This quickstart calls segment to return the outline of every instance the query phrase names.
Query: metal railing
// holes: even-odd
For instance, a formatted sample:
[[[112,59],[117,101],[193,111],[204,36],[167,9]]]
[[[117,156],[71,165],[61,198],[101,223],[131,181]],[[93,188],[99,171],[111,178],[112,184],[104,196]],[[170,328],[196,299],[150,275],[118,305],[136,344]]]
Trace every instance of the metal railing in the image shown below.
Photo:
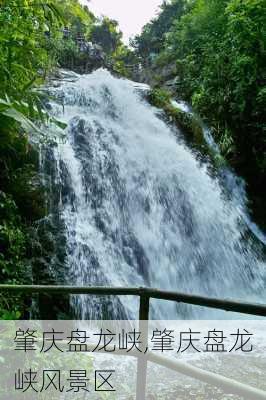
[[[219,299],[168,291],[164,291],[150,288],[98,287],[48,286],[44,285],[0,285],[0,293],[4,292],[15,295],[19,293],[29,294],[38,293],[45,293],[77,295],[122,296],[138,296],[140,300],[139,312],[140,330],[144,336],[143,343],[144,349],[148,344],[148,325],[150,306],[150,299],[157,299],[170,301],[232,312],[257,316],[266,317],[266,305],[262,304],[257,304],[226,299]],[[146,392],[146,385],[147,365],[148,361],[158,364],[199,380],[222,388],[230,393],[239,395],[247,399],[257,400],[266,399],[266,392],[218,375],[163,356],[155,355],[148,352],[145,357],[138,357],[136,400],[144,400]]]

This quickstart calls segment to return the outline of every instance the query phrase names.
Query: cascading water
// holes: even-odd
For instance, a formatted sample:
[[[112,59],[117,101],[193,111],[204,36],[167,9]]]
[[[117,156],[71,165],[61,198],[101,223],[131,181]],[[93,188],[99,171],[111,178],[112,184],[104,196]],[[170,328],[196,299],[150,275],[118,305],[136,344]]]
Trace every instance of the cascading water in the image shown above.
[[[201,162],[183,140],[182,133],[167,125],[158,114],[158,110],[148,104],[139,93],[133,82],[113,77],[109,72],[101,69],[89,75],[72,75],[72,79],[59,82],[49,91],[65,105],[52,104],[56,116],[68,124],[66,139],[52,149],[57,163],[56,178],[61,192],[59,209],[61,218],[64,222],[67,251],[65,277],[66,282],[76,285],[149,286],[156,288],[223,297],[232,297],[263,300],[266,273],[263,246],[247,228],[245,211],[232,200],[207,162]],[[137,300],[129,298],[104,300],[95,299],[88,301],[87,296],[74,296],[72,304],[80,318],[95,318],[101,313],[104,317],[119,318],[131,318],[136,316]],[[158,301],[152,311],[154,318],[176,318],[189,310],[178,306]]]

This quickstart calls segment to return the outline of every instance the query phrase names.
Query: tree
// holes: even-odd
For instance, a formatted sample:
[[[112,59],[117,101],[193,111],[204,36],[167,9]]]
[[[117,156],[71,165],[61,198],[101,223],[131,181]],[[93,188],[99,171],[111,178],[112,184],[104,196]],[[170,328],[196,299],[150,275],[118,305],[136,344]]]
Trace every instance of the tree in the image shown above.
[[[48,72],[55,62],[55,54],[49,51],[49,42],[51,35],[57,36],[60,25],[60,17],[55,1],[48,1],[44,0],[36,5],[26,0],[2,0],[0,10],[0,272],[1,283],[26,283],[29,278],[29,262],[28,257],[30,245],[29,227],[34,220],[43,216],[41,191],[38,185],[37,171],[38,165],[36,154],[28,139],[29,134],[38,131],[35,121],[47,117],[42,108],[41,96],[38,92],[38,87],[44,80]],[[0,318],[17,318],[24,315],[25,309],[22,296],[16,299],[0,299]]]
[[[95,23],[96,19],[93,13],[89,10],[87,6],[82,6],[78,0],[57,0],[60,11],[62,15],[66,25],[70,30],[73,37],[78,36],[76,35],[80,34],[84,35],[85,39],[89,39],[91,34],[91,30],[94,23]]]
[[[165,36],[171,28],[173,23],[182,15],[183,15],[186,3],[185,0],[174,0],[168,1],[164,0],[163,4],[160,7],[158,16],[149,23],[145,25],[142,31],[141,35],[137,36],[131,43],[132,47],[134,47],[136,52],[142,57],[146,57],[152,53],[158,54],[162,49],[165,40]]]
[[[266,130],[265,113],[266,97],[265,80],[266,48],[265,43],[266,31],[266,0],[187,0],[179,2],[175,1],[164,3],[158,17],[145,26],[141,35],[135,39],[134,45],[137,52],[145,62],[148,58],[156,75],[164,66],[171,65],[175,67],[178,83],[176,90],[179,96],[187,99],[210,124],[225,156],[241,167],[247,177],[252,181],[255,172],[264,185],[266,173]],[[155,54],[154,58],[149,57],[151,53]],[[174,11],[171,15],[171,7]]]
[[[122,40],[122,33],[118,29],[118,25],[117,21],[105,17],[93,26],[91,38],[93,43],[95,43],[101,46],[106,54],[110,55],[115,52],[115,51],[122,43],[121,38]]]

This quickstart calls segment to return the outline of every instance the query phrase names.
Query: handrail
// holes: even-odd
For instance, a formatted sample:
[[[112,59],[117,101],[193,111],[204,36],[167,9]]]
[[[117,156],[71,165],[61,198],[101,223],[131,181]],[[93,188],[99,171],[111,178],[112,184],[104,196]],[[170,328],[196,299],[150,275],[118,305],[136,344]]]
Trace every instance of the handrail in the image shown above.
[[[266,304],[242,302],[230,299],[221,299],[183,293],[169,291],[165,291],[151,288],[145,288],[141,287],[137,288],[127,287],[102,287],[104,286],[94,287],[91,286],[87,287],[61,286],[31,285],[0,285],[0,291],[6,291],[16,293],[55,293],[78,294],[103,295],[114,295],[137,296],[148,299],[151,298],[156,299],[167,300],[182,303],[234,312],[239,313],[266,317]]]
[[[219,374],[208,371],[202,369],[174,359],[164,356],[157,354],[152,353],[148,352],[147,360],[151,362],[177,372],[184,375],[206,383],[220,388],[226,393],[234,394],[248,400],[266,400],[266,392],[260,389],[241,383],[230,378],[227,378]]]
[[[145,338],[143,344],[145,349],[147,341],[150,299],[157,299],[166,300],[228,311],[266,317],[266,305],[243,302],[229,299],[220,299],[188,294],[141,287],[137,288],[127,287],[93,287],[91,286],[87,287],[32,285],[1,285],[0,286],[0,292],[8,292],[13,294],[24,293],[28,294],[39,293],[57,293],[92,295],[102,295],[115,296],[117,295],[134,296],[140,297],[139,316],[141,332],[144,332]],[[252,398],[257,400],[266,399],[266,392],[261,391],[254,388],[209,372],[157,355],[151,355],[144,358],[138,358],[137,377],[136,400],[142,400],[145,398],[146,388],[147,366],[148,361],[154,362],[161,365],[184,374],[220,387],[227,391],[242,395],[246,399]]]

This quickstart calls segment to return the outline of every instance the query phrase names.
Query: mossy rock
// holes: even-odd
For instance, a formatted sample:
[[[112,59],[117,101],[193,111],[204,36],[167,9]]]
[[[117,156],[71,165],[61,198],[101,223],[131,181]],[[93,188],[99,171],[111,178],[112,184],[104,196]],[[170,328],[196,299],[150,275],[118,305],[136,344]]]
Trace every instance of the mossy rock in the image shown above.
[[[163,109],[172,122],[176,123],[183,130],[189,135],[198,143],[203,143],[204,141],[203,127],[197,117],[178,108],[172,105],[171,100],[171,95],[168,91],[158,88],[154,88],[148,95],[148,101],[154,106]]]
[[[148,100],[153,106],[164,109],[166,112],[166,107],[171,104],[170,102],[171,98],[170,93],[163,89],[157,88],[153,88],[148,94]]]
[[[183,130],[188,134],[192,136],[195,140],[195,141],[200,143],[204,141],[204,138],[203,129],[199,120],[193,115],[175,107],[171,105],[170,105],[167,111],[168,114],[173,117],[176,123],[180,125]]]

